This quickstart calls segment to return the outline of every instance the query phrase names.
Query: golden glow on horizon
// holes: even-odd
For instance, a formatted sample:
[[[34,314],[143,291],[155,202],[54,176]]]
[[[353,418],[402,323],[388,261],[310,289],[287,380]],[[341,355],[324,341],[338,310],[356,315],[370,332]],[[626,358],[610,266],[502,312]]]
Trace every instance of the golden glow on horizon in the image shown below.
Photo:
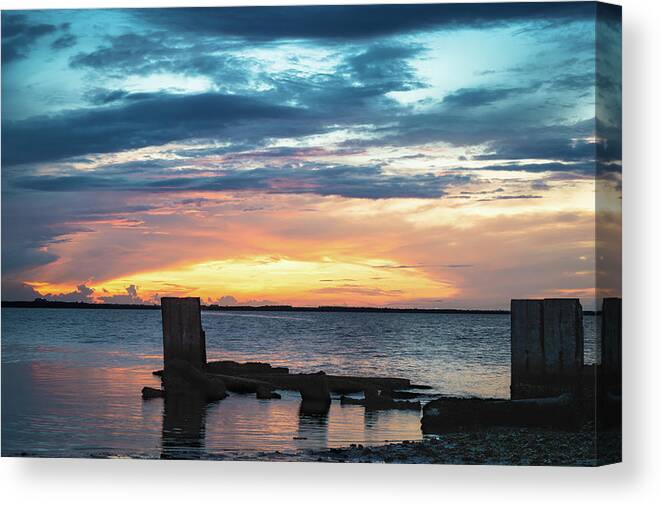
[[[122,216],[70,223],[87,228],[47,247],[59,259],[34,272],[26,282],[41,294],[68,294],[82,283],[94,289],[93,299],[127,294],[126,287],[136,285],[140,299],[153,301],[157,295],[189,295],[214,300],[230,295],[240,302],[257,301],[298,305],[422,305],[426,307],[500,307],[510,296],[561,295],[559,287],[586,294],[594,290],[595,186],[593,179],[554,180],[534,175],[484,171],[477,180],[448,190],[441,199],[366,199],[244,192],[231,193],[193,192],[149,196],[149,200],[125,200],[123,205],[149,204],[144,211],[131,216],[131,221]],[[618,188],[604,181],[602,206],[615,207],[620,204]],[[546,184],[537,189],[532,185],[540,179]],[[515,198],[531,194],[542,198]],[[520,278],[507,273],[520,272]],[[542,247],[553,243],[553,250]]]
[[[159,294],[175,293],[215,300],[224,295],[232,295],[240,301],[268,300],[299,305],[317,305],[309,301],[316,301],[320,304],[343,304],[350,300],[352,304],[383,305],[404,298],[444,298],[452,296],[456,291],[450,283],[435,281],[426,276],[422,270],[413,266],[401,266],[391,260],[354,258],[338,260],[328,257],[313,261],[303,261],[284,258],[262,256],[256,257],[208,262],[189,265],[176,269],[141,273],[96,284],[90,284],[100,296],[125,294],[125,287],[132,284],[138,287],[143,297]],[[35,283],[30,284],[42,292],[69,292],[74,287]]]

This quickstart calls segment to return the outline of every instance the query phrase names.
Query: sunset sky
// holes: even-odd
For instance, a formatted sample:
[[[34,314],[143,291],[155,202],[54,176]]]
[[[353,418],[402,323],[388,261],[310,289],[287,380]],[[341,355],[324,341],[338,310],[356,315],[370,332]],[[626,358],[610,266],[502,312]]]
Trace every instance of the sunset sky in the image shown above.
[[[596,32],[604,45],[619,36],[619,25],[607,17],[595,24],[594,3],[216,9],[29,11],[2,12],[2,300],[56,299],[107,302],[156,302],[163,295],[200,296],[206,303],[485,308],[507,308],[512,297],[581,297],[588,307],[595,294],[595,172],[602,174],[599,211],[618,235],[621,178],[618,103],[621,80],[595,61]],[[604,72],[603,108],[596,122],[595,66]],[[603,292],[617,294],[619,286],[615,280]]]

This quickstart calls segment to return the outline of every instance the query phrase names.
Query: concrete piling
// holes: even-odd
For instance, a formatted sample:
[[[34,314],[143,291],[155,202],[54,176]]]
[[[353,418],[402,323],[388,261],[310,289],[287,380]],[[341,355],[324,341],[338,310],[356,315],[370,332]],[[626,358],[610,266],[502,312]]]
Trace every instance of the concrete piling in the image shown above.
[[[161,301],[163,333],[164,359],[167,369],[167,363],[172,360],[183,360],[199,370],[204,370],[206,363],[206,350],[205,335],[201,325],[200,298],[187,298],[163,297]]]
[[[583,363],[583,333],[582,308],[579,299],[546,299],[542,300],[511,300],[511,399],[520,399],[556,396],[565,393],[572,393],[579,387]]]
[[[532,397],[536,389],[543,388],[543,380],[541,376],[544,366],[543,300],[511,300],[511,395],[512,399]]]
[[[544,373],[546,380],[549,384],[549,394],[559,394],[573,391],[580,380],[583,363],[583,349],[584,345],[583,326],[583,311],[579,299],[544,299]]]

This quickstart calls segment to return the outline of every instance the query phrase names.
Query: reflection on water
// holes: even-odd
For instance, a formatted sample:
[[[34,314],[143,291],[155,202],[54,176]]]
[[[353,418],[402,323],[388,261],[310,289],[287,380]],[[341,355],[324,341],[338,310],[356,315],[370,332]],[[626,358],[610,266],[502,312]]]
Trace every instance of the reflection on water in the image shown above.
[[[206,404],[201,396],[192,391],[189,396],[175,395],[167,395],[163,402],[162,449],[162,458],[178,458],[183,451],[191,458],[204,449]]]
[[[420,413],[413,411],[366,411],[362,406],[342,405],[335,398],[329,407],[302,406],[298,393],[281,391],[282,400],[258,400],[252,395],[234,395],[203,407],[191,399],[141,400],[140,392],[143,386],[159,387],[159,380],[150,373],[162,366],[160,312],[150,311],[2,309],[2,455],[80,456],[97,455],[191,458],[209,453],[275,451],[344,446],[353,443],[371,444],[420,438]],[[403,376],[433,386],[436,393],[507,397],[509,382],[509,315],[346,314],[322,313],[270,315],[203,313],[210,359],[260,360],[292,367],[292,371]],[[586,319],[586,361],[593,361],[595,355],[593,317]]]
[[[9,363],[2,366],[2,455],[72,456],[131,456],[175,458],[200,458],[207,453],[238,452],[249,454],[253,452],[344,446],[351,443],[379,442],[420,438],[419,413],[384,412],[384,420],[371,424],[363,419],[367,416],[361,406],[341,406],[336,398],[330,406],[303,406],[297,393],[282,391],[282,400],[258,400],[252,395],[233,394],[223,400],[207,404],[193,397],[173,397],[143,401],[140,394],[142,386],[158,386],[159,380],[151,374],[153,367],[117,368],[96,368],[51,362],[40,362],[31,364]]]

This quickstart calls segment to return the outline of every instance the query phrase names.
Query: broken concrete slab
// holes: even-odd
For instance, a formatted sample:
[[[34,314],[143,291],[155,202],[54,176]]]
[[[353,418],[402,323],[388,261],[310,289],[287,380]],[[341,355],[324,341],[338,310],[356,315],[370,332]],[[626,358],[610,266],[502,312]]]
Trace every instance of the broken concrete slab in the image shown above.
[[[577,428],[590,417],[590,409],[586,409],[570,394],[563,394],[556,397],[517,400],[445,397],[434,400],[425,405],[421,422],[423,433],[438,433],[471,430],[482,430],[499,426],[518,427],[547,427],[557,429],[568,429]]]
[[[381,410],[411,410],[420,411],[421,407],[421,403],[418,401],[396,401],[390,398],[379,396],[360,399],[353,398],[342,395],[339,402],[343,405],[357,405],[364,406],[366,410],[372,410],[376,411]]]
[[[165,390],[167,396],[174,395],[188,395],[194,391],[198,392],[209,402],[222,399],[226,397],[226,386],[222,380],[212,375],[208,375],[193,366],[187,361],[174,359],[166,362],[162,379]]]
[[[341,394],[356,393],[363,392],[366,388],[389,389],[409,389],[411,384],[410,380],[402,378],[378,377],[345,376],[333,375],[325,375],[328,382],[328,387],[331,392]],[[278,389],[299,390],[305,387],[306,383],[316,374],[307,374],[303,373],[295,374],[290,374],[279,373],[275,374],[249,373],[244,373],[239,376],[265,381],[272,384]]]
[[[254,374],[289,374],[289,368],[285,367],[275,367],[270,364],[261,362],[250,362],[242,363],[226,360],[228,361],[211,361],[206,364],[206,371],[213,374],[222,374],[230,376],[242,376]]]
[[[299,380],[304,379],[300,383],[298,389],[304,402],[315,403],[326,403],[330,404],[331,400],[328,379],[322,371],[321,373],[307,375],[303,378],[299,374]]]

